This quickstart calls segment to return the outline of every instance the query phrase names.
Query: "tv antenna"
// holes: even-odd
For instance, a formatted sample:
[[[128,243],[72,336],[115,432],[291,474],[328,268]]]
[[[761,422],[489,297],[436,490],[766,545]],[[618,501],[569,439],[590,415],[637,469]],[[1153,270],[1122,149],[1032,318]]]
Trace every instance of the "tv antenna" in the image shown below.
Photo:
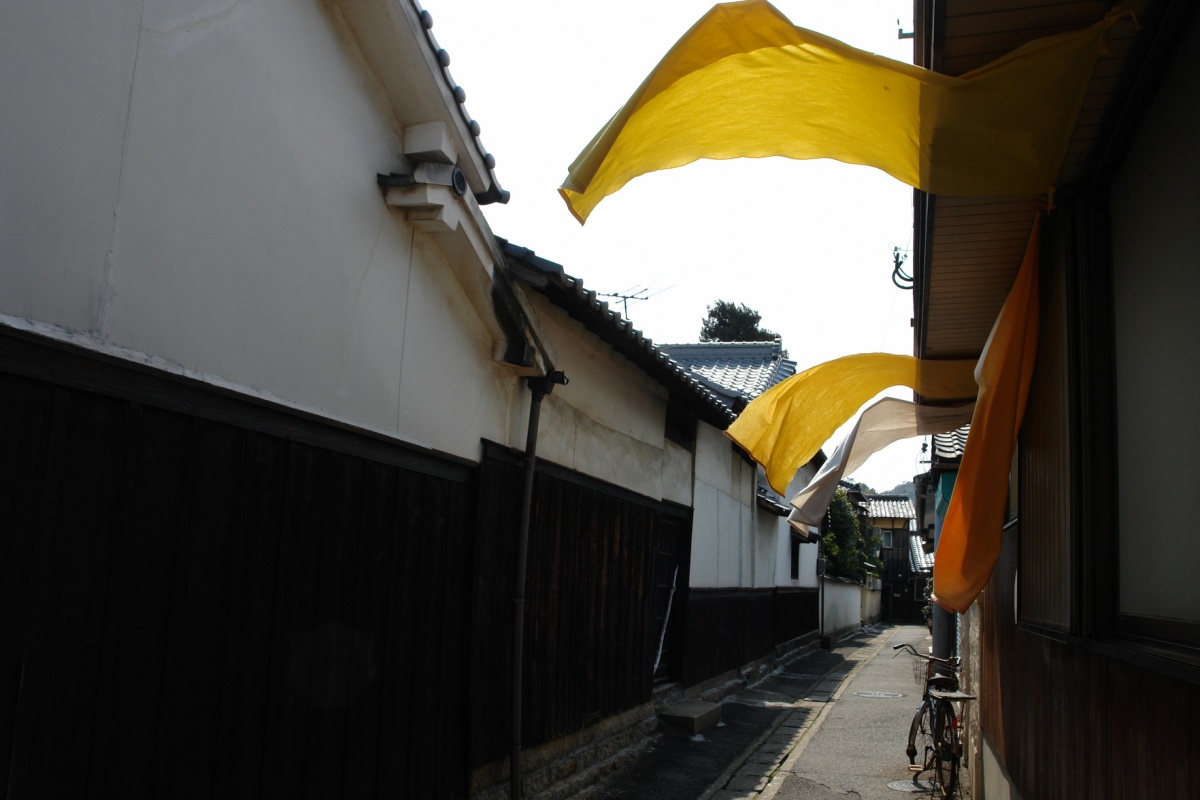
[[[622,314],[625,319],[629,319],[628,306],[630,301],[636,302],[650,299],[672,287],[667,287],[655,290],[653,287],[633,287],[622,292],[608,293],[597,292],[597,296],[603,298],[608,298],[621,301],[623,310]]]

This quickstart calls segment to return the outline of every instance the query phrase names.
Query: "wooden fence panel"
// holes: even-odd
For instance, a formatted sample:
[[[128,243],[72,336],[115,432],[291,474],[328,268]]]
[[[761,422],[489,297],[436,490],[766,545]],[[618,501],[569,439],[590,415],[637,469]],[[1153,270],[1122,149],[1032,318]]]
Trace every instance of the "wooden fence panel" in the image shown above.
[[[780,645],[817,631],[819,627],[819,599],[818,588],[780,588],[775,590],[773,610],[773,644]]]
[[[682,512],[540,463],[534,488],[527,574],[522,721],[524,747],[546,742],[650,700],[661,626],[655,625],[656,561],[662,552],[686,555],[689,526],[679,522]],[[476,554],[471,698],[472,767],[504,757],[510,744],[511,611],[523,470],[520,460],[494,447],[482,465],[480,483],[480,529]]]
[[[122,368],[50,353],[44,376],[38,359],[19,358],[20,372],[0,370],[0,429],[7,455],[0,469],[0,497],[11,525],[0,539],[0,783],[7,798],[103,796],[140,797],[466,797],[468,781],[466,727],[471,579],[476,493],[473,470],[291,416],[208,395],[207,390],[126,373]],[[10,358],[11,341],[0,341],[0,367]],[[147,383],[145,394],[129,397],[128,386]]]
[[[14,738],[26,654],[15,644],[26,642],[30,634],[32,596],[30,576],[35,572],[37,540],[34,534],[44,501],[42,497],[51,432],[54,388],[45,384],[13,376],[0,382],[0,442],[4,443],[5,457],[0,459],[0,491],[11,498],[24,498],[23,502],[4,502],[5,535],[0,535],[0,644],[0,707],[0,754],[26,752],[26,747],[17,745]],[[0,755],[0,784],[3,788],[11,785],[11,760]],[[25,773],[18,780],[28,780]]]

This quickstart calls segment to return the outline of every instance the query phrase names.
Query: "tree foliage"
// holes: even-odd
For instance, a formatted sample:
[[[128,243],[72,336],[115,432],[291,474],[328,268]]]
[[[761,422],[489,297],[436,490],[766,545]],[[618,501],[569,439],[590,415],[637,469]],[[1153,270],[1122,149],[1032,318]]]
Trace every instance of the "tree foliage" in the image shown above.
[[[700,336],[701,342],[741,342],[772,341],[779,337],[775,332],[758,327],[762,315],[745,305],[722,300],[718,300],[708,307],[707,315],[702,321]]]
[[[866,576],[866,545],[856,516],[844,489],[838,488],[827,513],[827,531],[821,540],[821,552],[826,561],[826,574],[851,580],[862,583]]]

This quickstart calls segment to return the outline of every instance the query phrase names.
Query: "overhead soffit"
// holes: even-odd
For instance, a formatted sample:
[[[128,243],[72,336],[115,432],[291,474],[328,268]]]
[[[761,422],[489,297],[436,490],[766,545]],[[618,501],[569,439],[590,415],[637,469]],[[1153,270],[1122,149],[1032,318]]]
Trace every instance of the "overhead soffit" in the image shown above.
[[[1018,196],[962,198],[941,196],[933,198],[928,241],[924,323],[917,349],[926,358],[974,358],[979,355],[1019,267],[1032,223],[1042,201],[1034,196]],[[1083,28],[1103,18],[1111,4],[1092,0],[1052,3],[1023,0],[947,0],[935,3],[934,17],[941,24],[940,53],[936,54],[933,67],[946,74],[960,75],[984,65],[1034,39]],[[1060,192],[1080,183],[1094,163],[1097,146],[1137,32],[1132,24],[1120,23],[1110,29],[1106,51],[1098,61],[1056,185]]]

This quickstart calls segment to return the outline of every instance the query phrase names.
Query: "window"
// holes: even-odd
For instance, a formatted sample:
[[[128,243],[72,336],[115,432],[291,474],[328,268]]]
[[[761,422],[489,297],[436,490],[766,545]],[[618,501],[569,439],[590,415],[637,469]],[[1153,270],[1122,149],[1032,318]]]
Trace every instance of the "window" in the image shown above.
[[[790,577],[794,580],[798,580],[800,576],[800,560],[801,542],[799,537],[793,534],[791,538],[790,561]]]
[[[1134,135],[1125,158],[1116,171],[1110,189],[1114,411],[1116,435],[1117,625],[1119,631],[1200,646],[1200,585],[1194,576],[1200,545],[1180,523],[1178,503],[1166,486],[1191,487],[1200,484],[1200,418],[1195,413],[1195,399],[1200,393],[1200,372],[1196,368],[1195,344],[1200,338],[1200,316],[1194,312],[1194,298],[1200,295],[1200,277],[1195,254],[1200,251],[1200,207],[1195,188],[1200,182],[1200,159],[1195,158],[1195,130],[1200,121],[1194,98],[1200,95],[1200,24],[1195,22]]]
[[[889,549],[893,547],[893,534],[892,530],[880,530],[880,534],[882,541],[882,547],[885,549]]]

